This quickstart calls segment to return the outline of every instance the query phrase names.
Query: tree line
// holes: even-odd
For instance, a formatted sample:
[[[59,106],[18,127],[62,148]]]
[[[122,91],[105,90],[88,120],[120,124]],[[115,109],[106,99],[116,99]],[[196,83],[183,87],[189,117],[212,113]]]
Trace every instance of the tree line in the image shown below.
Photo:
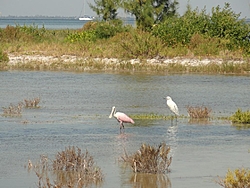
[[[188,4],[185,12],[181,17],[177,11],[179,3],[177,0],[172,1],[168,0],[94,0],[95,4],[89,4],[90,8],[100,17],[102,21],[109,22],[117,19],[118,9],[122,9],[135,17],[136,24],[136,28],[145,31],[151,32],[154,36],[159,37],[165,41],[170,46],[181,45],[185,45],[189,44],[193,36],[197,34],[209,40],[217,40],[220,45],[219,47],[225,47],[230,50],[241,50],[247,53],[250,53],[250,28],[248,23],[246,23],[245,19],[240,19],[240,13],[238,14],[233,11],[229,3],[225,3],[224,7],[217,6],[212,8],[211,15],[207,13],[205,8],[201,10],[196,9],[192,10],[191,6]]]

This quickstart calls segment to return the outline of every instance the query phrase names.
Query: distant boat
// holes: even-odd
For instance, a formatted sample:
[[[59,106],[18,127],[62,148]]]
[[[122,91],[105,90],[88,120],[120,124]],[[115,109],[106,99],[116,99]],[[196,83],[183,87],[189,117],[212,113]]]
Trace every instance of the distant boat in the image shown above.
[[[83,15],[85,16],[80,16],[78,19],[81,21],[90,21],[94,19],[94,17],[87,15]],[[82,9],[80,15],[82,15],[82,12],[85,13],[85,9],[84,2],[85,0],[83,2],[83,4]]]
[[[92,16],[85,15],[81,17],[79,17],[79,20],[84,21],[90,21],[94,19]]]

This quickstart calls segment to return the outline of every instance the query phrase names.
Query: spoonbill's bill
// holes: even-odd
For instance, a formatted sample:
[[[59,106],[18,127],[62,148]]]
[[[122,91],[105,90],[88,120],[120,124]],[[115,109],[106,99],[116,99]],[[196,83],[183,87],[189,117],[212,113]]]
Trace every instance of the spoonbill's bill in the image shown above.
[[[109,118],[112,118],[114,116],[120,124],[120,133],[122,128],[123,130],[124,128],[123,122],[124,123],[130,123],[134,124],[134,123],[133,119],[132,119],[124,113],[120,112],[116,112],[116,110],[115,106],[113,106],[111,112],[109,116]]]
[[[179,112],[178,108],[176,104],[172,99],[170,96],[167,96],[166,98],[167,102],[166,103],[169,108],[171,111],[172,112],[173,112],[176,117],[179,116]]]

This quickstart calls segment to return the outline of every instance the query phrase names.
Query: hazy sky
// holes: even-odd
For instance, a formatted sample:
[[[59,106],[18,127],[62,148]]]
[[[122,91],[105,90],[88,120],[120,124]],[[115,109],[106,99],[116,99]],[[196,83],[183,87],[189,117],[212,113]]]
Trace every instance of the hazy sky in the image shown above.
[[[83,4],[83,0],[0,0],[0,14],[3,16],[9,16],[7,15],[16,16],[33,16],[37,15],[50,16],[79,16],[81,12]],[[193,9],[197,7],[200,10],[206,7],[207,12],[209,13],[212,7],[217,7],[215,6],[220,5],[220,7],[224,7],[225,2],[230,3],[231,7],[235,13],[241,13],[241,17],[245,17],[250,18],[250,0],[206,0],[208,1],[200,0],[178,0],[179,6],[178,12],[181,14],[186,10],[186,6],[188,1]],[[85,13],[90,15],[95,16],[95,14],[88,6],[85,2]],[[87,0],[87,2],[94,4],[94,0]]]

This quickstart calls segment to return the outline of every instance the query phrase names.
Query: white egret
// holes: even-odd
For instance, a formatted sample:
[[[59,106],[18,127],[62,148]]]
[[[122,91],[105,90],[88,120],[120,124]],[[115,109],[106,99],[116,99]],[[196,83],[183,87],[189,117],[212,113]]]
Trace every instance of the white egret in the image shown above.
[[[179,112],[178,108],[176,104],[172,99],[170,96],[167,96],[166,98],[167,102],[166,103],[169,108],[171,111],[172,112],[173,112],[177,119],[177,116],[179,116]]]

